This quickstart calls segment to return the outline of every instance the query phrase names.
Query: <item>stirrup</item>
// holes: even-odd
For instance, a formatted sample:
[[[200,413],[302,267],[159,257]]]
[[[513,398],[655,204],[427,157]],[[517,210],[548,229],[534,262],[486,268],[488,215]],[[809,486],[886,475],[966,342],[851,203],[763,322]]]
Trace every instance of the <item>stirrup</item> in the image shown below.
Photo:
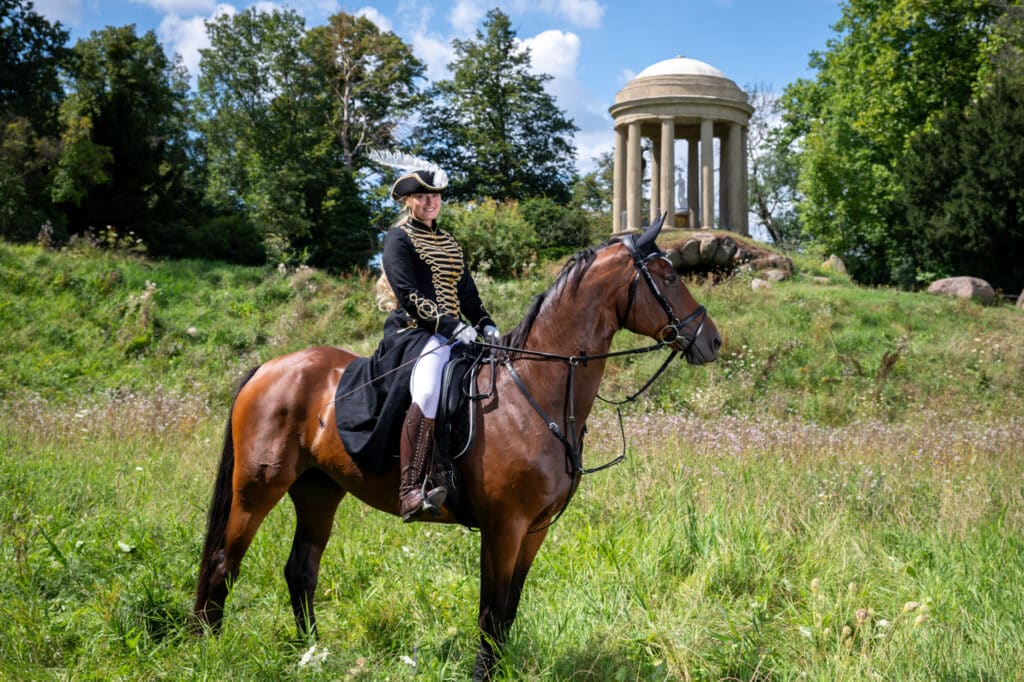
[[[447,491],[444,487],[438,486],[429,491],[424,493],[421,509],[435,516],[441,515],[441,508],[447,496]]]
[[[413,491],[420,495],[419,504],[409,511],[402,515],[402,520],[406,523],[418,520],[423,516],[424,512],[436,517],[441,515],[441,509],[447,494],[447,490],[439,486],[427,492],[421,490]]]

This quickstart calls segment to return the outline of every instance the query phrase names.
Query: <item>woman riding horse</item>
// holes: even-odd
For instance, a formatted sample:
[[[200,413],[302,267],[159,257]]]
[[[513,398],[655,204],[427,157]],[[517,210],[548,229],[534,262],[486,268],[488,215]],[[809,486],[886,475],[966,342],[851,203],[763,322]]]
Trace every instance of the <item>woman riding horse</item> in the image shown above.
[[[438,407],[442,373],[454,343],[469,344],[476,340],[478,329],[489,342],[496,342],[500,333],[481,301],[458,241],[437,225],[442,192],[447,186],[447,177],[443,170],[435,167],[410,171],[400,177],[391,188],[391,197],[403,205],[404,211],[384,239],[378,299],[388,311],[382,339],[373,357],[355,363],[346,373],[338,392],[346,395],[345,410],[339,413],[338,425],[345,448],[354,457],[371,456],[373,450],[383,450],[392,428],[392,418],[412,401],[402,427],[400,441],[400,514],[405,522],[416,520],[425,512],[437,516],[448,492],[442,487],[425,488],[433,446],[434,422]]]
[[[551,288],[534,302],[523,321],[504,340],[506,356],[494,369],[482,368],[478,385],[494,387],[478,406],[480,434],[472,448],[457,461],[463,499],[480,531],[479,644],[473,677],[488,679],[518,608],[525,580],[553,518],[564,509],[582,473],[579,442],[597,394],[614,335],[622,328],[656,340],[655,347],[681,352],[690,364],[713,362],[722,343],[714,323],[692,296],[656,243],[660,222],[638,238],[629,235],[581,252],[569,261]],[[198,621],[219,629],[229,586],[238,576],[241,562],[263,519],[286,493],[292,498],[296,514],[295,535],[285,571],[294,618],[300,631],[315,630],[314,597],[321,558],[330,537],[337,505],[347,493],[389,514],[402,514],[395,492],[399,485],[399,469],[390,462],[377,471],[360,464],[346,449],[334,424],[334,410],[345,410],[345,401],[334,402],[339,383],[358,358],[355,354],[335,347],[315,347],[269,360],[244,379],[233,401],[212,499],[199,575],[195,612]],[[446,503],[436,521],[453,524],[459,520]]]

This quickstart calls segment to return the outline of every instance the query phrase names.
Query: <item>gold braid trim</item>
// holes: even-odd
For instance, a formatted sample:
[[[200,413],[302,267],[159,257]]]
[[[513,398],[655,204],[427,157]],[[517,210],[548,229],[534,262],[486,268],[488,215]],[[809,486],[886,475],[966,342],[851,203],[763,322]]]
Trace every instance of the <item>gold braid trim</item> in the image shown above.
[[[410,300],[416,308],[421,319],[439,319],[442,314],[448,314],[458,318],[460,314],[460,307],[457,286],[464,268],[464,259],[461,247],[453,236],[441,230],[430,232],[414,229],[407,224],[400,226],[409,237],[418,255],[429,266],[436,301],[414,294],[410,296]]]

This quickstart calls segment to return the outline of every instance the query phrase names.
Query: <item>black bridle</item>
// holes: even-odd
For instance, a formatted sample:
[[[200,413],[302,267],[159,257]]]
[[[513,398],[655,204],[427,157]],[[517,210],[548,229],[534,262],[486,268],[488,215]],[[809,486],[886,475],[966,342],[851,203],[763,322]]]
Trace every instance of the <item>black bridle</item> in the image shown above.
[[[706,320],[706,308],[699,304],[694,311],[681,320],[677,318],[670,303],[661,291],[647,265],[651,261],[662,259],[668,260],[665,253],[657,249],[645,256],[638,250],[634,235],[628,235],[621,240],[633,258],[636,273],[631,283],[626,309],[620,321],[620,326],[624,326],[634,303],[639,282],[642,277],[656,300],[667,315],[668,323],[658,334],[658,340],[665,344],[672,345],[681,338],[687,342],[682,352],[689,353],[702,330]],[[683,331],[699,317],[700,321],[692,337],[685,336]]]
[[[683,319],[679,319],[648,268],[648,263],[656,259],[667,259],[666,255],[654,246],[648,254],[641,253],[646,249],[638,248],[634,235],[627,235],[620,240],[632,256],[636,272],[630,284],[626,308],[619,321],[620,327],[624,328],[634,304],[640,279],[644,280],[655,299],[667,316],[668,322],[658,333],[656,343],[650,346],[600,354],[563,355],[539,351],[534,351],[492,344],[481,344],[491,349],[492,363],[491,378],[493,391],[495,350],[505,353],[503,363],[511,378],[537,414],[543,419],[552,433],[563,445],[566,455],[567,473],[572,479],[570,491],[563,506],[548,523],[529,532],[538,532],[556,522],[567,508],[583,475],[602,471],[620,463],[626,458],[626,443],[621,406],[633,401],[653,384],[680,352],[689,353],[704,327],[707,316],[706,308],[701,304]],[[586,431],[585,424],[577,440],[574,406],[574,382],[576,366],[586,365],[588,361],[651,352],[666,346],[672,347],[672,352],[646,383],[632,395],[618,401],[608,400],[598,394],[597,398],[616,407],[622,443],[622,453],[606,463],[592,468],[584,468],[582,463],[583,441]],[[512,364],[512,356],[525,356],[541,360],[555,360],[565,362],[569,368],[566,391],[566,412],[564,420],[568,427],[564,432],[556,420],[548,415],[529,390]],[[697,319],[701,320],[693,335],[688,337],[683,331]],[[681,339],[687,343],[681,350],[676,343]]]

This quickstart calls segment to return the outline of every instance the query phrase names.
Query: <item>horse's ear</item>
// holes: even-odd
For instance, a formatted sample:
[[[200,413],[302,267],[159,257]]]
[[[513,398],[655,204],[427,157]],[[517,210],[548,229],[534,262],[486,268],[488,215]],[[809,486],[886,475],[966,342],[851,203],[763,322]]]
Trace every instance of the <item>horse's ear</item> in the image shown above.
[[[667,216],[667,212],[663,212],[659,218],[636,240],[635,245],[636,252],[643,256],[651,255],[656,248],[656,239],[662,227]]]

